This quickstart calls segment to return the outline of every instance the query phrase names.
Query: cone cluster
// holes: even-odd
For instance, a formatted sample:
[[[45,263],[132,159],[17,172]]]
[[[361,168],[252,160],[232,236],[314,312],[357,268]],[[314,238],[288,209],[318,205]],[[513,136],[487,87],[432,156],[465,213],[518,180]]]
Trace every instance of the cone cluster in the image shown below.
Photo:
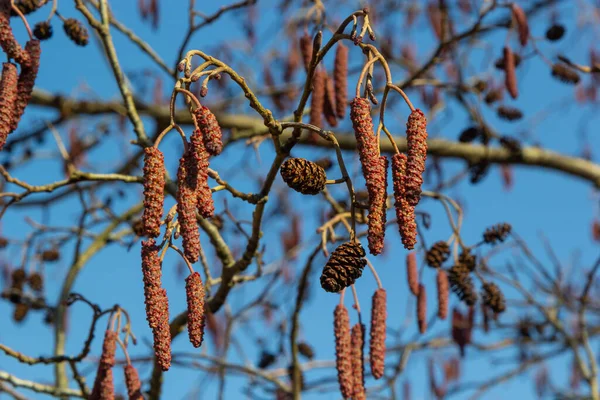
[[[489,228],[484,231],[483,235],[483,239],[485,243],[491,244],[495,244],[498,242],[503,242],[508,236],[511,232],[512,228],[510,224],[506,223],[500,223]]]

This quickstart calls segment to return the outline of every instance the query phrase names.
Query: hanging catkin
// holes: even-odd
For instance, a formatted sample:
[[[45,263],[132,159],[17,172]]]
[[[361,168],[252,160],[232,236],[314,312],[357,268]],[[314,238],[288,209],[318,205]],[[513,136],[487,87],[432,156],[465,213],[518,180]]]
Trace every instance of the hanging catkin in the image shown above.
[[[378,255],[383,251],[385,234],[387,189],[387,177],[388,159],[384,156],[379,156],[380,167],[382,172],[378,174],[373,174],[373,178],[371,184],[372,189],[370,190],[369,201],[368,230],[368,241],[370,253],[374,255]]]
[[[177,200],[177,207],[179,226],[183,244],[184,255],[190,263],[194,263],[198,260],[200,249],[199,231],[196,219],[196,212],[197,198],[196,198],[198,179],[198,161],[194,152],[190,150],[189,145],[183,157],[181,157],[177,174],[178,191],[176,196]]]
[[[339,384],[341,393],[344,399],[349,399],[352,397],[354,385],[353,381],[350,325],[348,312],[344,305],[338,304],[335,309],[334,314],[334,330],[335,338],[336,360],[336,366]]]
[[[207,107],[201,106],[194,111],[197,124],[202,134],[204,146],[208,153],[215,156],[221,154],[223,147],[221,129],[215,116]]]
[[[141,383],[137,369],[131,364],[127,364],[124,368],[125,381],[129,400],[144,400],[143,396],[141,392]]]
[[[144,149],[145,152],[143,172],[144,176],[144,209],[142,217],[143,230],[145,234],[150,237],[157,237],[160,233],[160,225],[163,212],[165,176],[164,156],[161,151],[154,147],[148,147]]]
[[[3,63],[2,74],[0,81],[0,150],[2,149],[6,142],[8,136],[11,131],[11,127],[13,123],[16,102],[18,90],[18,79],[16,66],[11,63],[7,62]]]
[[[92,400],[114,400],[114,390],[113,373],[112,368],[115,364],[115,357],[117,341],[117,333],[111,330],[106,330],[103,343],[102,351],[92,392],[89,399]]]
[[[197,175],[198,180],[196,190],[196,198],[198,213],[204,218],[210,218],[214,216],[214,201],[212,197],[212,193],[208,184],[208,179],[209,155],[205,148],[201,131],[197,128],[190,137],[190,150],[195,154],[195,158],[198,162]]]
[[[427,155],[427,143],[426,118],[421,110],[417,109],[410,113],[406,126],[407,152],[406,174],[405,183],[405,196],[410,206],[416,206],[420,199],[423,176]]]
[[[415,219],[414,207],[409,204],[405,196],[406,172],[407,156],[401,152],[392,156],[392,174],[395,204],[394,202],[399,231],[404,247],[409,250],[413,249],[416,242],[417,229]]]
[[[337,118],[344,118],[347,105],[347,88],[348,66],[348,48],[340,41],[337,46],[334,65],[334,80],[336,111]]]
[[[312,92],[310,110],[310,124],[320,128],[323,126],[323,122],[322,118],[324,110],[326,93],[326,81],[327,79],[325,70],[318,69],[314,72],[312,84]]]
[[[515,100],[518,96],[518,92],[516,76],[515,67],[515,59],[514,54],[511,49],[506,45],[503,50],[503,54],[505,62],[505,86],[507,91],[511,96]]]
[[[38,40],[34,39],[26,42],[25,50],[29,57],[30,62],[26,65],[22,65],[20,74],[18,79],[17,90],[17,97],[15,103],[14,115],[11,126],[11,132],[15,130],[31,98],[33,89],[39,69],[41,52],[40,43]]]
[[[308,71],[310,62],[312,57],[312,47],[313,49],[312,38],[306,33],[300,37],[299,42],[300,51],[302,56],[304,66],[306,71]]]
[[[204,288],[200,274],[198,272],[194,272],[186,278],[186,292],[188,316],[188,334],[190,342],[192,343],[195,348],[200,347],[203,341],[205,322],[205,314],[204,309],[205,305],[204,301],[205,293]]]
[[[361,323],[357,323],[352,327],[351,334],[352,362],[353,380],[354,387],[353,390],[353,400],[362,400],[366,398],[364,383],[364,351],[365,329],[365,325]]]
[[[19,64],[23,66],[29,63],[29,57],[27,53],[20,45],[15,38],[10,23],[11,1],[5,1],[0,1],[0,46],[9,59],[14,59]]]
[[[427,329],[427,321],[426,317],[427,311],[427,304],[426,291],[424,285],[419,284],[419,293],[417,299],[417,319],[418,323],[419,331],[422,335]]]
[[[385,345],[386,333],[386,320],[387,316],[386,305],[386,301],[387,295],[385,289],[381,288],[376,290],[372,297],[371,321],[370,332],[370,355],[369,353],[372,376],[376,379],[380,379],[384,375],[385,359],[385,355],[386,349]]]
[[[411,292],[414,296],[418,296],[419,290],[419,284],[417,267],[416,252],[409,252],[406,258],[407,278],[408,285]]]
[[[440,268],[437,272],[437,277],[436,281],[437,285],[438,312],[438,317],[443,320],[447,318],[448,311],[449,297],[449,284],[447,275],[445,271]]]

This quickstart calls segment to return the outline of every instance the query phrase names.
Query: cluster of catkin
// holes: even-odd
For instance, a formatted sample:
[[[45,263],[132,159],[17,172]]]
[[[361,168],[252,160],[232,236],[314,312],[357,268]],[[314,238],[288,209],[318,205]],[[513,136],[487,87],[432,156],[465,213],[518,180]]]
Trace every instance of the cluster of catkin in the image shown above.
[[[17,67],[15,63],[8,61],[3,64],[0,82],[0,151],[5,145],[8,135],[16,130],[26,107],[30,101],[33,89],[38,72],[41,52],[40,43],[37,39],[30,39],[23,49],[15,38],[10,23],[11,1],[3,1],[0,5],[0,46],[8,58],[13,60],[20,65],[20,72],[17,72]]]
[[[343,304],[339,304],[334,311],[334,328],[336,359],[336,367],[340,391],[344,399],[366,399],[364,380],[364,351],[366,326],[359,322],[350,328],[350,319],[348,311]],[[387,312],[386,307],[386,291],[380,287],[372,296],[372,307],[369,348],[369,358],[371,373],[375,379],[380,379],[384,374],[386,327]]]

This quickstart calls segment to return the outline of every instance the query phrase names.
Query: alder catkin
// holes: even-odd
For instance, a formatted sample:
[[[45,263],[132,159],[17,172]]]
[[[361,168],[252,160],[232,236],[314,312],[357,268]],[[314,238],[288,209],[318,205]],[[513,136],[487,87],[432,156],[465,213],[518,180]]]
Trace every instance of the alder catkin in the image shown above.
[[[10,23],[11,1],[0,1],[0,46],[9,59],[13,59],[21,65],[25,65],[29,63],[29,56],[20,45],[15,38]]]
[[[387,295],[385,289],[381,288],[376,290],[372,297],[371,321],[370,332],[370,353],[369,355],[372,375],[375,379],[379,379],[384,375],[385,359],[385,355],[386,349],[385,345],[386,333],[386,320],[387,316],[386,305],[386,301]]]
[[[527,44],[529,36],[529,27],[527,17],[525,13],[521,7],[517,4],[514,1],[511,6],[512,15],[517,25],[519,36],[519,40],[522,46],[524,46]]]
[[[395,203],[394,203],[399,231],[404,247],[409,250],[413,249],[416,242],[417,228],[415,220],[414,206],[409,204],[405,196],[406,172],[407,156],[402,153],[397,153],[392,158],[392,175]]]
[[[419,292],[417,300],[417,319],[418,323],[419,331],[422,335],[427,329],[427,321],[426,317],[427,311],[427,303],[426,292],[425,288],[423,284],[419,284]]]
[[[205,304],[205,293],[204,288],[200,274],[198,272],[194,272],[186,278],[186,292],[188,316],[188,334],[190,342],[192,343],[195,348],[200,347],[203,341],[205,322],[205,314],[204,310]]]
[[[14,114],[10,128],[12,133],[16,129],[21,118],[31,98],[33,89],[39,69],[41,52],[40,44],[39,40],[33,39],[26,43],[25,50],[29,56],[30,63],[22,66],[17,85],[17,97],[14,106]]]
[[[351,341],[349,316],[348,311],[344,305],[338,304],[334,311],[334,330],[335,338],[336,360],[336,366],[340,391],[344,399],[349,399],[353,396],[353,387],[354,389],[352,362]]]
[[[124,368],[125,381],[127,390],[128,400],[143,400],[144,398],[141,392],[141,383],[137,369],[131,364],[127,364]]]
[[[325,72],[325,99],[323,111],[323,114],[328,124],[332,127],[336,127],[337,125],[336,107],[335,98],[335,94],[334,83],[331,77]]]
[[[308,71],[310,63],[312,56],[312,49],[313,45],[312,42],[312,38],[306,33],[300,37],[299,41],[299,45],[304,65],[306,71]]]
[[[507,91],[511,96],[515,100],[518,96],[518,92],[516,76],[515,67],[515,59],[514,54],[511,49],[506,45],[503,50],[503,55],[505,62],[505,86]]]
[[[210,218],[214,216],[214,202],[208,182],[209,153],[206,151],[201,131],[197,128],[190,137],[190,151],[194,152],[196,161],[198,161],[197,176],[198,181],[196,189],[197,207],[199,214],[204,218]]]
[[[90,396],[90,400],[105,400],[114,399],[114,385],[112,368],[115,364],[115,357],[117,342],[117,333],[111,330],[107,330],[105,333],[101,355],[92,392]]]
[[[145,148],[143,175],[144,193],[144,209],[142,217],[142,221],[144,234],[150,237],[155,237],[159,236],[161,219],[163,214],[165,175],[164,157],[161,151],[153,146]]]
[[[18,78],[16,66],[12,63],[7,62],[3,63],[2,74],[0,81],[0,150],[2,149],[6,142],[8,136],[11,131],[11,127],[13,123],[18,90]]]
[[[406,258],[407,278],[408,285],[411,292],[414,296],[418,296],[419,292],[419,284],[417,267],[416,252],[409,252]]]
[[[347,105],[347,88],[348,66],[348,48],[340,41],[337,46],[334,64],[334,82],[335,94],[336,114],[339,119],[344,118]]]
[[[223,148],[222,137],[222,131],[214,114],[205,106],[201,106],[194,111],[197,123],[202,135],[205,148],[208,153],[215,156],[220,154]]]
[[[378,255],[382,252],[384,245],[386,217],[387,183],[387,173],[388,161],[385,156],[380,156],[379,159],[382,173],[373,175],[373,179],[370,186],[372,186],[369,197],[368,234],[368,242],[370,253],[374,255]]]
[[[443,320],[447,318],[448,311],[449,297],[449,284],[447,275],[445,271],[440,268],[437,272],[437,288],[438,310],[438,317]]]
[[[325,71],[321,69],[317,69],[314,73],[312,84],[312,92],[310,110],[310,124],[315,126],[321,128],[323,124],[322,117],[324,110],[326,91],[326,79],[327,79]]]
[[[352,327],[351,334],[352,363],[353,379],[353,400],[362,400],[366,398],[364,383],[364,349],[365,329],[365,325],[361,323],[357,323]]]
[[[198,161],[195,153],[188,148],[182,158],[181,156],[177,176],[178,190],[176,195],[177,203],[177,209],[180,232],[182,238],[184,255],[190,263],[194,263],[199,259],[200,248],[199,231],[196,218],[196,213],[197,197],[196,197],[198,178]]]
[[[427,122],[424,114],[420,109],[415,109],[410,115],[406,124],[407,152],[406,174],[405,183],[405,196],[410,206],[416,206],[420,199],[421,191],[421,187],[423,183],[423,176],[427,154],[427,136],[426,126]]]

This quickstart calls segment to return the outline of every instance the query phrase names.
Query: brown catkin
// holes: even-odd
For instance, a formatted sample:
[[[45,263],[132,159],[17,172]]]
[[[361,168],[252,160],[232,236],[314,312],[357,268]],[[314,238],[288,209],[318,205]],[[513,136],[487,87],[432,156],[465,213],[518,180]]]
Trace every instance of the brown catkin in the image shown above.
[[[150,239],[146,241],[142,241],[142,266],[144,282],[144,292],[146,308],[146,315],[149,325],[153,332],[154,344],[154,350],[157,364],[164,370],[169,370],[171,359],[171,340],[169,320],[168,300],[165,289],[161,288],[161,263],[158,252],[159,248],[155,243],[154,239]]]
[[[419,284],[419,292],[417,300],[417,319],[418,323],[419,331],[422,335],[427,329],[427,303],[426,292],[425,288],[423,284]]]
[[[408,285],[411,292],[414,296],[418,296],[419,292],[419,284],[417,267],[416,252],[409,252],[406,258],[407,278]]]
[[[201,106],[194,111],[197,123],[202,135],[205,148],[208,153],[215,156],[220,154],[223,148],[222,137],[222,131],[214,114],[205,106]]]
[[[8,58],[13,59],[21,65],[25,65],[29,63],[29,57],[27,53],[20,45],[15,38],[10,23],[11,1],[0,1],[0,46],[6,54]]]
[[[438,317],[443,320],[447,319],[449,300],[449,284],[447,275],[445,271],[440,268],[437,272],[437,289],[438,311]]]
[[[312,38],[306,33],[300,37],[299,41],[299,45],[304,65],[306,71],[308,71],[310,62],[312,57],[312,49],[313,45],[312,42]]]
[[[513,99],[516,99],[518,96],[518,92],[516,76],[515,67],[515,61],[514,54],[511,49],[506,45],[503,50],[503,54],[505,62],[505,85],[506,89]]]
[[[353,380],[351,341],[349,316],[348,311],[344,305],[338,304],[334,311],[334,330],[335,338],[336,360],[336,366],[339,384],[341,393],[344,399],[352,398],[354,385]]]
[[[409,204],[405,196],[406,168],[407,156],[402,153],[397,153],[392,158],[392,175],[395,203],[394,203],[399,231],[404,247],[409,250],[413,249],[416,242],[417,228],[415,220],[414,206]]]
[[[332,78],[325,73],[325,89],[326,89],[324,106],[323,110],[323,114],[328,124],[332,127],[336,127],[337,125],[336,105],[334,83]]]
[[[511,6],[512,15],[517,25],[519,36],[519,40],[522,46],[524,46],[527,44],[529,36],[529,27],[527,17],[523,10],[520,6],[513,2]]]
[[[205,322],[205,314],[204,309],[205,305],[204,301],[205,293],[204,288],[200,274],[198,272],[194,272],[186,278],[186,292],[188,316],[188,334],[190,341],[195,348],[200,347],[203,341]]]
[[[375,379],[379,379],[384,376],[385,358],[386,349],[385,345],[386,333],[386,317],[387,319],[386,303],[387,295],[385,289],[379,288],[374,293],[372,297],[371,322],[370,331],[370,341],[369,345],[370,353],[369,355],[372,375]]]
[[[8,136],[11,131],[11,127],[13,123],[18,90],[18,80],[17,69],[14,64],[7,62],[8,63],[3,63],[2,74],[0,81],[0,150],[2,149],[6,142]]]
[[[31,98],[33,89],[39,69],[41,52],[40,44],[39,40],[34,39],[27,42],[25,50],[29,56],[30,62],[29,64],[22,66],[17,85],[17,96],[14,107],[14,114],[11,126],[11,132],[16,129],[21,118]]]
[[[368,224],[368,242],[370,253],[374,255],[378,255],[383,251],[385,234],[386,215],[387,185],[387,173],[388,161],[385,156],[380,156],[379,158],[382,174],[375,174],[372,183],[372,189],[370,192]]]
[[[310,124],[320,128],[323,124],[322,117],[324,111],[326,92],[326,81],[327,79],[325,70],[317,69],[314,73],[312,84],[312,91],[310,115]]]
[[[115,365],[115,358],[117,342],[117,333],[111,330],[107,330],[105,333],[102,349],[102,351],[92,392],[90,396],[90,400],[105,400],[114,399],[114,387],[112,367]]]
[[[197,187],[198,163],[195,152],[189,150],[189,145],[183,157],[181,157],[177,174],[178,187],[177,196],[177,208],[180,231],[182,237],[184,254],[189,262],[194,263],[198,260],[200,251],[199,231],[196,218],[196,201],[197,203],[196,193]]]
[[[340,41],[338,44],[336,51],[334,65],[334,82],[335,94],[336,114],[339,119],[344,118],[347,105],[347,88],[348,66],[348,47],[346,46]]]
[[[204,218],[210,218],[214,216],[214,201],[212,197],[212,193],[208,184],[209,153],[207,152],[202,138],[202,132],[197,128],[190,137],[190,151],[192,151],[196,154],[195,159],[198,161],[197,176],[198,181],[196,190],[197,204],[197,208],[200,215]]]
[[[353,391],[353,400],[362,400],[366,398],[364,383],[364,349],[365,329],[365,325],[361,323],[357,323],[352,327],[351,334],[352,369],[353,373],[353,382],[354,386]]]
[[[406,136],[407,140],[407,155],[405,189],[405,198],[411,206],[416,206],[420,200],[421,188],[423,181],[423,173],[425,169],[425,164],[427,156],[427,136],[426,126],[427,122],[424,114],[420,109],[415,109],[410,115],[407,122]]]
[[[160,224],[163,213],[165,176],[164,156],[161,151],[154,147],[148,147],[144,149],[145,152],[143,172],[144,176],[144,209],[142,217],[143,230],[145,234],[150,237],[157,237],[160,233]]]
[[[127,390],[128,400],[143,400],[144,398],[141,392],[141,383],[137,369],[131,364],[127,364],[124,368],[125,381]]]

